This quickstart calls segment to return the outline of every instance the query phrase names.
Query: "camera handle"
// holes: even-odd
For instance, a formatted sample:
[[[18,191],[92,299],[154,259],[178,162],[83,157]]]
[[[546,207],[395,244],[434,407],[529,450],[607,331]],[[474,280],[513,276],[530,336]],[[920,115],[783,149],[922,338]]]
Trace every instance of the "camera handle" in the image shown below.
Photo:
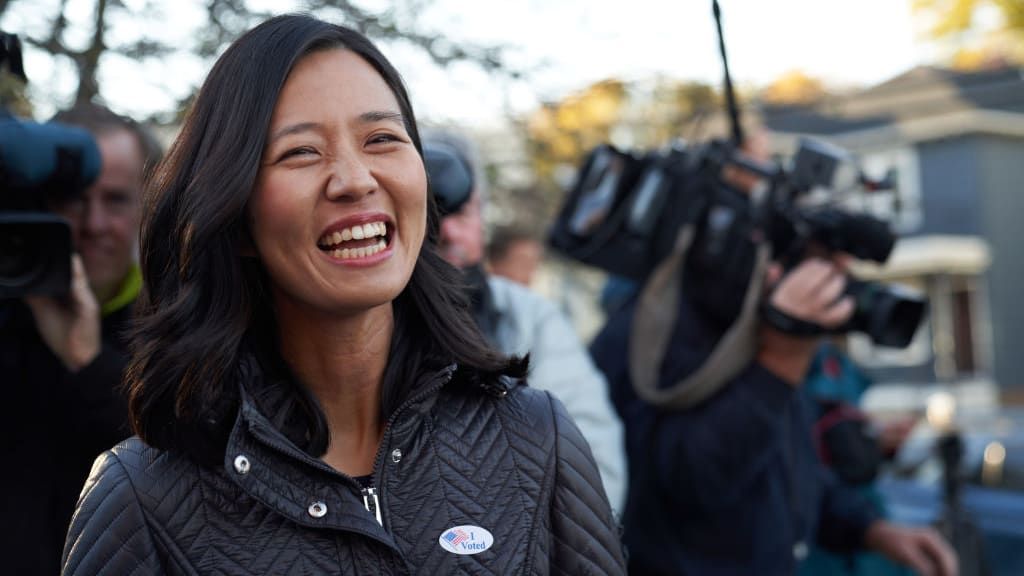
[[[819,325],[802,320],[786,313],[773,306],[767,300],[761,307],[761,315],[766,323],[783,333],[795,336],[805,336],[810,337],[828,334],[833,332]]]
[[[707,399],[743,370],[756,353],[756,335],[764,277],[771,256],[769,242],[761,241],[756,247],[755,265],[745,294],[741,313],[719,340],[711,354],[695,372],[667,388],[658,388],[658,379],[662,362],[666,355],[678,312],[686,257],[695,237],[696,227],[691,223],[681,227],[672,251],[655,269],[641,291],[632,323],[629,345],[629,370],[634,389],[642,400],[659,407],[680,410],[692,407]]]

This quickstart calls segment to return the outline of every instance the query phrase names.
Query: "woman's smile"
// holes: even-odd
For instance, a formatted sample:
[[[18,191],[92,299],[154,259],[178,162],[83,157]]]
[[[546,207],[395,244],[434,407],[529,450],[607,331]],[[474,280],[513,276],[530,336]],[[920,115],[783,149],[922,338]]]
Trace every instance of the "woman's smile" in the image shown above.
[[[318,248],[331,259],[347,265],[362,266],[371,266],[386,260],[392,256],[391,242],[395,234],[394,224],[386,215],[372,214],[364,214],[345,219],[332,225],[322,234],[317,243]]]

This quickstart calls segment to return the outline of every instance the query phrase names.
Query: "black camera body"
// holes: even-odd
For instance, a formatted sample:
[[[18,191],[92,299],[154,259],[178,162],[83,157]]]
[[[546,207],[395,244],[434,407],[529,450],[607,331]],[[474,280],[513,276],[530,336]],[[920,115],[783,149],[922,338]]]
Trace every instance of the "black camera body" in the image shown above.
[[[739,315],[755,265],[757,246],[769,242],[773,256],[789,267],[799,263],[812,245],[830,252],[846,252],[860,259],[886,262],[896,241],[887,224],[870,216],[854,214],[835,209],[814,209],[799,207],[797,199],[815,187],[831,187],[842,159],[840,150],[806,139],[800,146],[790,170],[748,159],[727,142],[713,141],[695,149],[677,145],[664,151],[631,154],[603,144],[589,154],[548,238],[553,247],[575,260],[642,282],[671,251],[683,226],[692,226],[696,232],[686,258],[683,290],[712,319],[727,327]],[[857,307],[850,323],[830,332],[861,331],[883,346],[907,346],[926,312],[925,299],[905,289],[851,279],[846,292],[853,296]],[[789,333],[814,334],[826,332],[822,328],[791,318],[772,308],[762,307],[764,320]],[[761,184],[758,190],[738,190],[721,177],[726,167],[754,175]],[[885,185],[861,177],[863,183],[877,189]]]
[[[52,204],[68,201],[81,194],[96,178],[100,169],[100,153],[94,140],[86,130],[57,124],[39,124],[18,120],[8,115],[0,118],[0,298],[13,298],[28,294],[59,295],[68,292],[71,277],[70,262],[72,243],[70,228],[66,220],[50,211]]]

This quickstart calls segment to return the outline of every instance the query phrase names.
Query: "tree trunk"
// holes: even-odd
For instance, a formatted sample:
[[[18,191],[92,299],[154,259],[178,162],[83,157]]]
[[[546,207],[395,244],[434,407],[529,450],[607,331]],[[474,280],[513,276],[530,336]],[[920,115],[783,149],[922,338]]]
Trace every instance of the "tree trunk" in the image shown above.
[[[91,102],[98,94],[99,90],[97,76],[99,60],[106,47],[104,40],[105,30],[105,13],[107,6],[107,0],[98,0],[96,5],[94,31],[90,46],[75,59],[79,74],[79,84],[75,99],[75,106]]]

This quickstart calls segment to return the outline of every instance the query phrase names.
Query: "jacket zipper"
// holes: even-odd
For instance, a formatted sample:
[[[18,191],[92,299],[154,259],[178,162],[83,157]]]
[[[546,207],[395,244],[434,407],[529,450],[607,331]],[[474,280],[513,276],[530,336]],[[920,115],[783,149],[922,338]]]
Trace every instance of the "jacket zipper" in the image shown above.
[[[367,487],[361,489],[366,510],[373,514],[378,523],[383,527],[382,515],[377,492],[374,487]]]
[[[377,471],[381,470],[381,464],[392,425],[400,414],[409,406],[442,388],[451,380],[456,370],[454,364],[442,370],[445,374],[439,376],[438,381],[411,397],[401,404],[386,422],[383,436],[375,458],[373,468],[375,477]],[[380,499],[384,496],[376,488],[370,487],[360,489],[366,510],[373,514],[377,522],[384,528]],[[261,438],[262,443],[270,446],[286,456],[294,458],[290,449],[280,444],[271,438]],[[355,483],[357,482],[350,476],[324,465],[318,467],[328,472],[346,478]]]
[[[383,469],[381,465],[392,427],[398,416],[409,406],[442,388],[452,379],[455,371],[454,366],[449,366],[441,372],[447,372],[440,376],[434,384],[407,399],[392,414],[385,423],[384,432],[373,464],[374,476]],[[366,508],[375,518],[380,525],[384,527],[382,512],[380,500],[384,495],[372,486],[361,490]]]

